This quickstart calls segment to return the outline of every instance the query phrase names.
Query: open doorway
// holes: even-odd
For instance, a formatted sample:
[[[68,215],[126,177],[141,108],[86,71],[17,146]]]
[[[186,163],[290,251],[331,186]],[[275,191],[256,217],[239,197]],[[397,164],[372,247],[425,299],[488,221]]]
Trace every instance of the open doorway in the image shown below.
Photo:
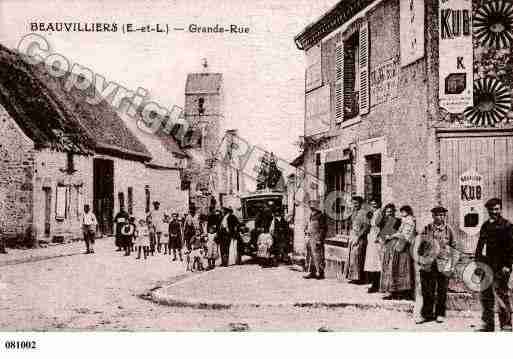
[[[112,160],[102,159],[94,159],[93,172],[93,209],[98,221],[99,231],[104,235],[113,235],[113,220],[114,198],[114,164]]]

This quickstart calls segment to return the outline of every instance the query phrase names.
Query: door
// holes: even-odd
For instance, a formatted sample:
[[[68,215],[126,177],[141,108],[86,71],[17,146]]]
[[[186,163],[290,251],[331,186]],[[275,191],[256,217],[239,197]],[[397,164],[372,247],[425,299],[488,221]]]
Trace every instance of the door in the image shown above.
[[[44,233],[45,237],[49,237],[51,232],[51,208],[52,210],[51,203],[51,188],[47,187],[45,187],[44,189],[43,187],[44,195]]]
[[[448,221],[465,245],[465,250],[468,254],[473,252],[477,243],[477,235],[467,235],[460,228],[460,223],[463,219],[469,221],[465,216],[460,216],[460,201],[462,194],[460,186],[460,175],[471,169],[476,171],[482,178],[482,185],[481,194],[484,203],[488,198],[497,197],[502,198],[503,206],[503,217],[513,221],[513,198],[512,193],[513,177],[513,134],[509,133],[499,134],[495,131],[492,136],[485,133],[476,133],[463,137],[457,135],[461,134],[447,133],[440,134],[440,184],[442,205],[448,209]],[[487,216],[485,210],[481,208],[482,212]]]
[[[113,222],[114,200],[114,164],[112,160],[102,159],[94,159],[93,172],[93,209],[98,221],[99,230],[102,234],[109,235],[113,235]]]

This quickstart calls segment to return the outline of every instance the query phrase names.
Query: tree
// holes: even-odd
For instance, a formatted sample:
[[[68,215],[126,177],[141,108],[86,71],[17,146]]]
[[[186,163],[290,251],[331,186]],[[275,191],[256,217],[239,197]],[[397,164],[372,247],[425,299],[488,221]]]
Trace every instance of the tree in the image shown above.
[[[266,152],[262,158],[260,163],[259,168],[258,174],[256,180],[257,183],[256,188],[258,190],[268,189],[272,189],[276,187],[279,183],[282,178],[282,171],[278,168],[276,158],[273,153],[268,153]]]

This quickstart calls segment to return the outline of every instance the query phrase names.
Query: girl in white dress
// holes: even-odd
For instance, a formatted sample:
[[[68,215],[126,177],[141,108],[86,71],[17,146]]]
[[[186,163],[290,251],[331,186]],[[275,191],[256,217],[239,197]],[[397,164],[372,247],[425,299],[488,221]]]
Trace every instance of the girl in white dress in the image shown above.
[[[149,226],[151,226],[151,219],[148,219],[147,222],[143,219],[139,219],[139,225],[136,232],[135,250],[137,251],[138,255],[136,259],[141,259],[141,251],[143,254],[145,259],[147,259],[150,243],[150,239]]]

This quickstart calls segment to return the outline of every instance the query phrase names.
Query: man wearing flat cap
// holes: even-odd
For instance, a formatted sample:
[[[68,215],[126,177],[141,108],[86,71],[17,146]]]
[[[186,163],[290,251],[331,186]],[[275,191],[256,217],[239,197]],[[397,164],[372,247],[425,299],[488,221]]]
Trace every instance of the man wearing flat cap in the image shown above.
[[[310,273],[303,278],[310,279],[314,278],[319,279],[324,279],[325,275],[324,271],[325,267],[324,250],[324,241],[327,229],[327,224],[326,217],[320,209],[320,205],[319,200],[310,200],[309,205],[311,212],[310,216],[305,229],[305,234],[308,239],[307,245],[311,254],[309,263]]]
[[[446,222],[447,209],[441,206],[437,206],[431,209],[433,221],[424,228],[421,234],[420,242],[417,248],[416,259],[420,269],[421,288],[423,300],[423,304],[421,312],[422,317],[417,320],[418,324],[435,319],[439,323],[445,322],[446,312],[447,291],[449,280],[453,273],[460,254],[462,250],[462,246],[454,234],[453,230]]]
[[[489,266],[493,272],[493,279],[489,285],[481,290],[480,297],[482,309],[482,325],[479,331],[494,331],[495,327],[495,299],[499,305],[498,311],[500,327],[502,331],[512,331],[512,322],[510,297],[508,284],[513,264],[513,227],[511,223],[501,215],[502,207],[502,200],[498,198],[492,198],[486,202],[485,206],[488,212],[489,218],[482,226],[480,232],[474,259]]]

